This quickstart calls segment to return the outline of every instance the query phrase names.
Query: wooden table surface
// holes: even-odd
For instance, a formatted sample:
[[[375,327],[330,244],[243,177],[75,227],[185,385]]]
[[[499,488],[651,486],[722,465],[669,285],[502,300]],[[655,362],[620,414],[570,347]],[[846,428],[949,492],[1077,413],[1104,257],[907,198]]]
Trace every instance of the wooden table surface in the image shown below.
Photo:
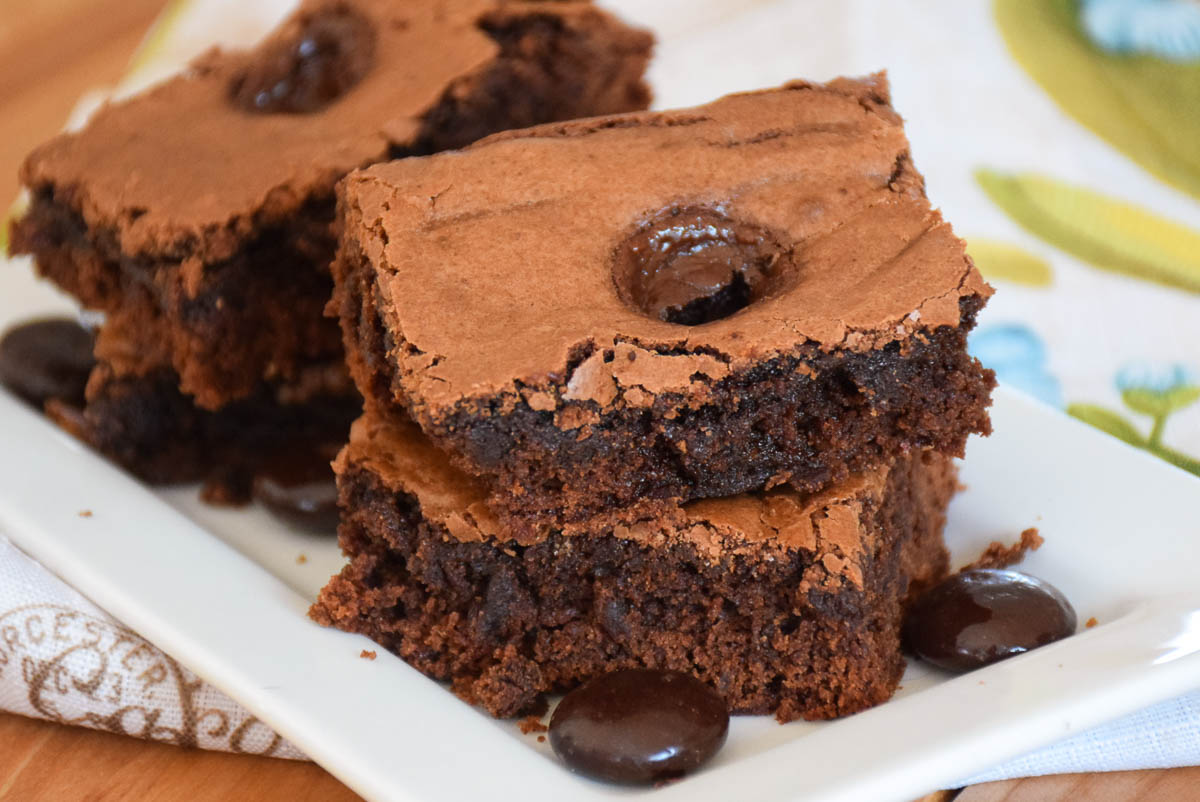
[[[205,752],[143,742],[123,737],[0,714],[0,800],[87,800],[91,802],[150,800],[201,802],[249,799],[265,802],[340,802],[359,798],[318,766],[307,763]],[[31,148],[58,130],[83,91],[117,81],[146,30],[165,4],[164,0],[0,0],[0,209],[17,190],[16,171],[21,160]],[[954,798],[959,802],[1132,802],[1136,800],[1179,801],[1200,799],[1200,768],[1093,775],[1068,775],[974,786],[956,795],[941,792],[926,798],[931,802]]]

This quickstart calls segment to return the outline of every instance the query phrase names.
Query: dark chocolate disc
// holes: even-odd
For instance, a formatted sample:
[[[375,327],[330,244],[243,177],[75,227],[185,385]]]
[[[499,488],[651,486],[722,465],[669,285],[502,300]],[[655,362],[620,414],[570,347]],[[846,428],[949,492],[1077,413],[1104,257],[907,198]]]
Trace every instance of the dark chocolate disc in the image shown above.
[[[969,671],[1059,640],[1074,633],[1077,619],[1073,607],[1059,591],[1044,581],[1015,571],[981,569],[962,572],[950,577],[919,598],[908,613],[904,628],[906,644],[919,658],[947,670],[958,672]]]
[[[88,377],[95,363],[93,355],[94,335],[72,318],[46,318],[25,323],[8,330],[0,341],[0,382],[20,397],[40,408],[50,399],[57,399],[74,406],[82,406]]]
[[[703,765],[722,747],[728,733],[729,717],[725,702],[711,687],[691,676],[675,672],[632,668],[597,677],[566,695],[554,711],[548,732],[553,750],[574,771],[596,779],[625,784],[647,784],[679,777]]]

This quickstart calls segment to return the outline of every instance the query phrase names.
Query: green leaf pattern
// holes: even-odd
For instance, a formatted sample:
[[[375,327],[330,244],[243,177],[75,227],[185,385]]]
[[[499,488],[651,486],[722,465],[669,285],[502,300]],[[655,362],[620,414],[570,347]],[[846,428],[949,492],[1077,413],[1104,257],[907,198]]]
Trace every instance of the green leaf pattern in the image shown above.
[[[1159,217],[1140,208],[1100,194],[1032,173],[1010,175],[982,168],[976,171],[976,180],[993,202],[1029,231],[1062,250],[1099,269],[1200,294],[1200,233],[1180,224]]]
[[[1161,180],[1200,198],[1200,62],[1177,62],[1146,55],[1109,53],[1096,46],[1083,32],[1078,19],[1078,0],[995,0],[994,16],[1012,56],[1063,110]]]
[[[1146,440],[1134,425],[1119,414],[1101,406],[1083,403],[1074,403],[1067,407],[1068,414],[1121,440],[1135,447],[1144,448],[1146,444]]]
[[[1101,406],[1083,403],[1075,403],[1068,406],[1067,413],[1135,447],[1143,449],[1166,461],[1200,477],[1200,461],[1164,444],[1163,439],[1168,420],[1174,414],[1200,401],[1200,383],[1195,382],[1181,366],[1176,367],[1165,379],[1154,380],[1143,377],[1130,377],[1123,372],[1117,380],[1123,402],[1131,411],[1151,418],[1151,428],[1146,436],[1122,414]]]
[[[978,237],[968,237],[968,252],[983,275],[989,280],[998,280],[1038,288],[1050,286],[1053,282],[1053,271],[1047,261],[1016,246],[990,239]]]

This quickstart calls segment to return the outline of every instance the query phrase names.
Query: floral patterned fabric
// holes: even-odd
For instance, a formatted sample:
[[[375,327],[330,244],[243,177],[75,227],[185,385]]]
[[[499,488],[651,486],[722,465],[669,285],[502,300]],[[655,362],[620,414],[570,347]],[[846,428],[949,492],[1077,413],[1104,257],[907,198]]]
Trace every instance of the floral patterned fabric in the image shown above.
[[[1002,295],[971,345],[1008,382],[1129,443],[1200,476],[1200,344],[1195,327],[1200,313],[1200,228],[1194,224],[1200,191],[1193,176],[1200,162],[1200,72],[1200,4],[1189,0],[996,0],[997,26],[1014,61],[1058,105],[1058,111],[1082,125],[1077,137],[1094,137],[1110,143],[1117,151],[1090,163],[1086,183],[1058,176],[1053,170],[982,166],[973,172],[982,191],[1034,242],[1026,251],[1015,237],[1005,253],[988,240],[970,240],[980,265],[1004,292],[1012,282],[1025,292],[1046,294],[1059,311],[1059,321],[1029,316]],[[1154,198],[1162,213],[1140,203],[1151,195],[1138,179],[1118,180],[1130,160],[1176,188],[1178,195]],[[1055,273],[1066,283],[1080,282],[1076,297],[1056,293]],[[1087,377],[1059,361],[1070,358],[1088,369]],[[1088,345],[1076,340],[1082,328],[1091,335]],[[1060,328],[1061,321],[1075,329],[1069,335]],[[1061,390],[1055,371],[1066,376]],[[1111,274],[1087,276],[1087,269]]]

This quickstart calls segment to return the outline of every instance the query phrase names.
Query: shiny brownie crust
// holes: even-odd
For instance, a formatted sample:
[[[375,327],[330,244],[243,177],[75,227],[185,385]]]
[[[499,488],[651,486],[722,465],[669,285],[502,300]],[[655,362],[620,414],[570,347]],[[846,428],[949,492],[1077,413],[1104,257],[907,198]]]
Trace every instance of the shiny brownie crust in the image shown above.
[[[813,579],[832,576],[814,552],[763,545],[724,551],[715,559],[686,540],[655,546],[614,536],[611,529],[580,536],[553,534],[535,545],[460,540],[423,516],[415,497],[391,489],[364,464],[351,465],[338,476],[343,517],[339,541],[351,560],[321,593],[310,614],[320,623],[367,635],[434,679],[450,682],[456,693],[502,718],[535,709],[543,692],[563,691],[596,674],[632,666],[662,667],[691,673],[716,687],[736,713],[775,714],[780,720],[827,719],[862,710],[890,698],[903,671],[898,632],[903,608],[914,593],[945,576],[948,557],[941,538],[945,508],[956,487],[950,460],[925,452],[902,460],[891,470],[881,495],[860,499],[859,528],[867,545],[861,584]]]

